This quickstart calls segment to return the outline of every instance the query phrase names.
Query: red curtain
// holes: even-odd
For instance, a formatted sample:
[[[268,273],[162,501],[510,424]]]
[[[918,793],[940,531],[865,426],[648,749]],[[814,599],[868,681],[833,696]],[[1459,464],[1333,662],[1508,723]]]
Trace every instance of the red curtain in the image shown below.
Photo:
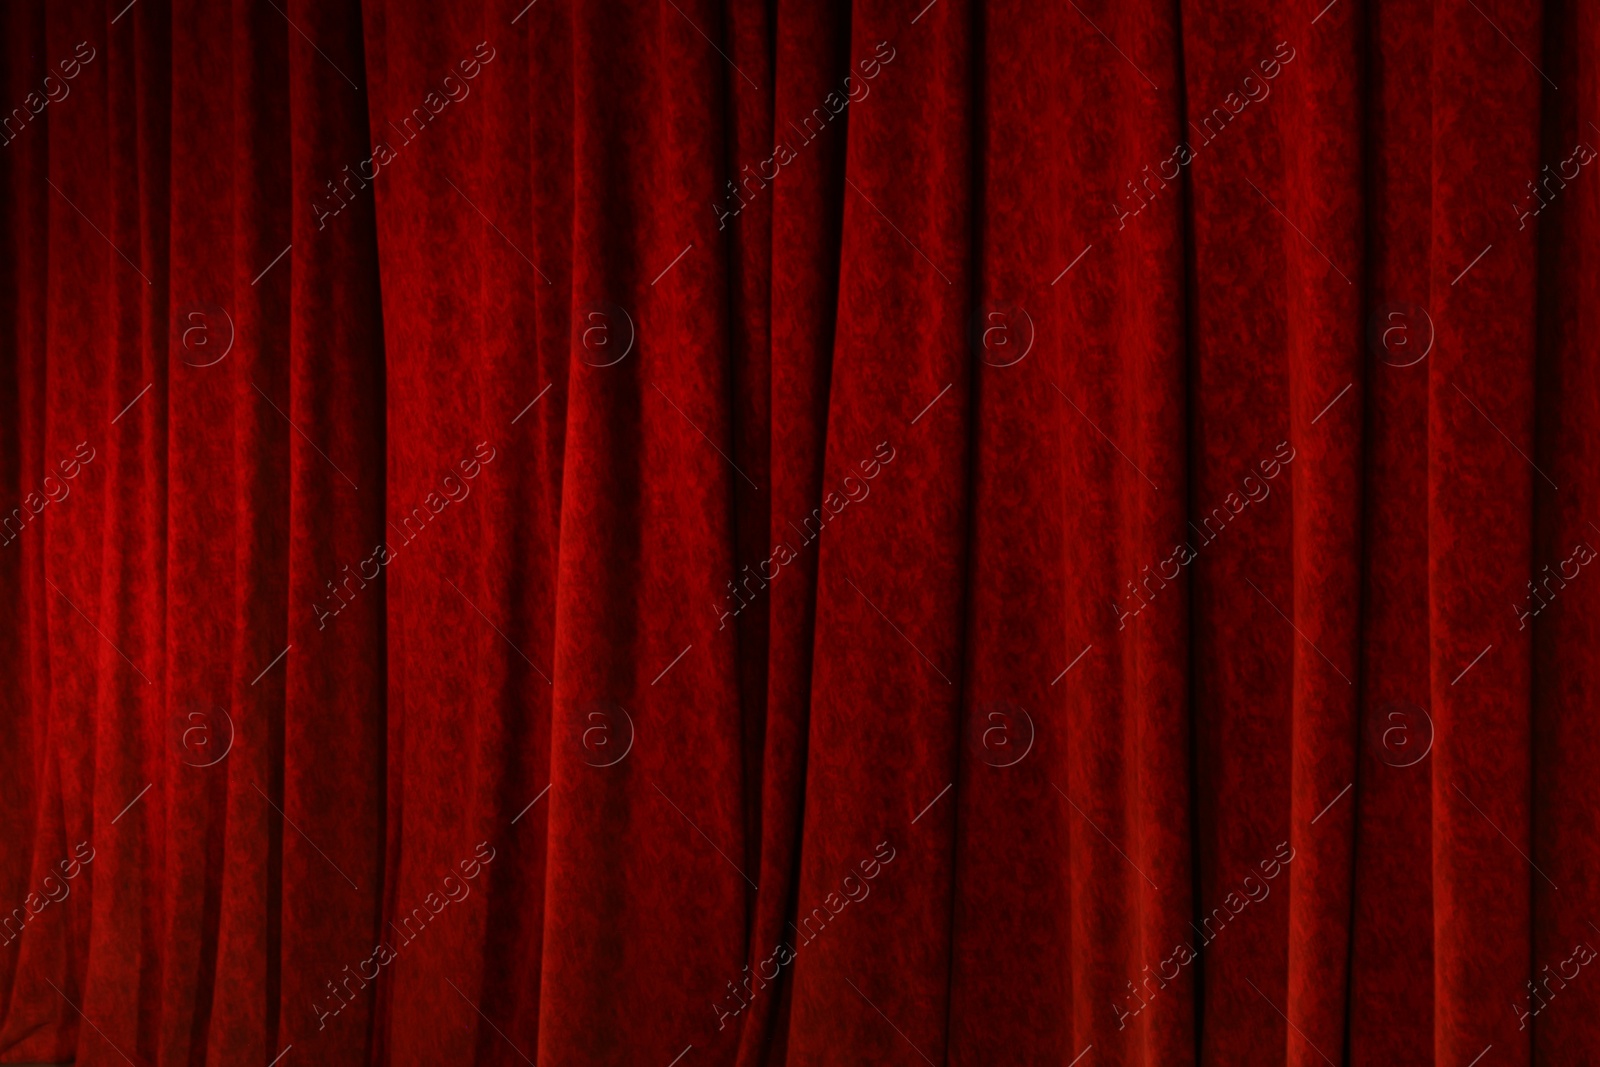
[[[1600,1063],[1600,819],[1592,791],[1600,759],[1596,309],[1600,12],[1558,0],[928,2],[253,0],[18,1],[3,8],[0,250],[0,1061],[95,1064],[606,1064],[1507,1065]]]

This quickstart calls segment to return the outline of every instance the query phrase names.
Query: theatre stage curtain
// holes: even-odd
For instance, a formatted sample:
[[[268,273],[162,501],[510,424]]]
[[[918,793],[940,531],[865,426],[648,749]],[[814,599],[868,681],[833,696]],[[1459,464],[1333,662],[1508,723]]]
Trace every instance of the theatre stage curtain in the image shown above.
[[[1600,393],[1595,361],[1599,8],[1555,0],[923,1],[18,0],[4,6],[0,156],[0,1061],[89,1064],[1148,1065],[1561,1065],[1600,1062],[1598,854]]]

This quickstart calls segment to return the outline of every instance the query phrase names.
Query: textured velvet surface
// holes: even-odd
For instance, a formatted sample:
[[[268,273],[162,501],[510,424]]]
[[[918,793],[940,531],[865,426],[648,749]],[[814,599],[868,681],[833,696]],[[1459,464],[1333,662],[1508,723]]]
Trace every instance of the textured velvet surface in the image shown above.
[[[16,0],[0,21],[0,1062],[197,1065],[1377,1065],[1514,1067],[1600,1063],[1599,718],[1600,377],[1596,372],[1600,13],[1560,0],[931,1]]]

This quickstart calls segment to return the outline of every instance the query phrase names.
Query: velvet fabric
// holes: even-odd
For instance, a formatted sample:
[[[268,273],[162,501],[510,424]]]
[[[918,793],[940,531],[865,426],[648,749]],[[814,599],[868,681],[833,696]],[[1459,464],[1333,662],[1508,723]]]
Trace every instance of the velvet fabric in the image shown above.
[[[1599,723],[1596,294],[1599,13],[1562,0],[1324,2],[573,0],[19,0],[0,11],[0,672],[0,1062],[197,1065],[1410,1065],[1514,1067],[1600,1063]]]

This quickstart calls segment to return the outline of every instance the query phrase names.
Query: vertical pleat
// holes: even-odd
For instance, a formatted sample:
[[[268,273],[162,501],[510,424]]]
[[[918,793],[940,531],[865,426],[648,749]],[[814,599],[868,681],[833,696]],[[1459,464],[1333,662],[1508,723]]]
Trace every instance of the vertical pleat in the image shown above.
[[[746,857],[736,646],[717,637],[707,608],[732,570],[734,481],[764,491],[729,455],[733,437],[726,263],[705,198],[714,187],[728,93],[741,92],[715,42],[725,38],[716,4],[682,3],[655,8],[579,6],[572,10],[573,181],[570,351],[556,611],[548,866],[538,1060],[627,1064],[708,1043],[710,993],[738,974],[745,951],[748,894],[755,884]],[[731,1061],[736,1048],[729,1042],[711,1060]]]
[[[1182,123],[1185,68],[1172,6],[1151,4],[1133,8],[1088,7],[1064,17],[1063,28],[1086,73],[1062,85],[1068,124],[1052,200],[1070,224],[1036,269],[1062,316],[1043,350],[1058,353],[1060,377],[1036,387],[1050,394],[1049,420],[1056,436],[1065,618],[1063,639],[1038,659],[1061,708],[1050,786],[1050,808],[1066,840],[1064,869],[1054,877],[1067,888],[1070,923],[1063,946],[1072,1023],[1065,1060],[1088,1053],[1122,1065],[1192,1061],[1201,963],[1191,924],[1192,875],[1188,633],[1193,561],[1178,548],[1193,541],[1185,522],[1188,493],[1186,402],[1190,376],[1185,357],[1185,213],[1193,163],[1178,149],[1192,138]]]
[[[718,222],[736,233],[770,227],[770,386],[769,523],[755,550],[742,557],[735,575],[709,601],[720,641],[743,629],[746,617],[764,616],[767,629],[765,714],[762,718],[760,775],[750,782],[748,797],[759,801],[760,885],[750,934],[750,993],[742,990],[743,975],[729,975],[705,997],[718,1031],[738,1027],[742,1067],[785,1063],[789,1033],[787,1013],[793,989],[795,937],[796,886],[805,795],[818,547],[799,526],[823,504],[822,480],[835,317],[844,165],[851,109],[869,99],[873,85],[851,66],[849,12],[843,5],[780,4],[775,8],[771,135],[729,156],[728,180],[714,200]],[[817,108],[831,121],[818,122]]]
[[[1355,814],[1356,863],[1350,960],[1349,1054],[1351,1064],[1433,1063],[1433,911],[1430,789],[1436,730],[1429,691],[1428,548],[1427,440],[1429,367],[1439,357],[1428,271],[1432,223],[1431,144],[1419,132],[1428,129],[1433,101],[1429,90],[1431,11],[1428,3],[1367,4],[1367,264],[1367,374],[1358,384],[1365,407],[1362,429],[1365,442],[1363,620],[1361,671],[1362,714],[1355,788],[1325,818],[1332,821],[1345,803]],[[1327,15],[1357,23],[1357,9]]]
[[[281,761],[283,695],[288,642],[286,605],[289,425],[256,391],[281,388],[287,361],[290,278],[288,255],[274,263],[289,235],[287,107],[283,95],[286,38],[279,13],[236,4],[229,22],[231,145],[248,165],[230,172],[228,214],[216,222],[231,238],[216,269],[227,273],[225,286],[208,277],[201,290],[217,288],[225,295],[223,324],[215,321],[215,309],[202,310],[208,346],[231,338],[226,362],[195,369],[223,378],[232,428],[233,590],[226,720],[206,719],[208,746],[233,740],[225,756],[210,747],[194,763],[222,759],[203,773],[225,775],[224,813],[206,845],[210,879],[220,881],[206,905],[216,909],[214,960],[201,955],[195,1019],[181,1021],[193,1031],[189,1063],[276,1056],[278,899],[271,879],[278,869],[280,816],[261,797]],[[220,354],[204,347],[190,362],[208,364]],[[196,234],[196,241],[207,247],[218,235]],[[197,140],[215,133],[196,130]]]
[[[963,585],[966,559],[971,362],[965,339],[972,295],[972,7],[952,0],[923,11],[862,4],[854,9],[849,58],[881,65],[871,100],[850,112],[837,308],[821,506],[801,519],[796,538],[818,541],[819,565],[802,859],[798,882],[788,1063],[831,1063],[842,1047],[871,1062],[909,1058],[908,1041],[923,1057],[942,1058],[946,1049],[956,808],[948,794],[960,770],[957,747],[962,695]],[[863,477],[875,477],[871,499],[848,504]]]
[[[6,210],[0,216],[1,263],[0,302],[0,375],[6,383],[0,423],[0,475],[7,500],[0,516],[0,591],[14,607],[15,624],[0,637],[0,669],[17,682],[0,693],[0,747],[11,755],[0,778],[0,820],[16,830],[0,835],[0,891],[6,901],[26,901],[37,835],[24,829],[37,826],[43,814],[48,708],[48,588],[41,579],[44,544],[40,529],[30,531],[18,521],[32,513],[25,496],[48,488],[70,500],[73,487],[61,481],[62,471],[44,455],[49,243],[49,187],[42,180],[48,165],[48,135],[45,128],[5,130],[0,172]],[[9,5],[1,16],[7,40],[27,43],[26,51],[8,50],[0,63],[7,98],[24,99],[46,72],[44,11],[36,5]],[[11,1000],[22,933],[8,903],[0,917],[0,1010]]]
[[[1070,883],[1062,877],[1069,835],[1066,804],[1055,790],[1070,744],[1056,672],[1039,668],[1065,651],[1061,538],[1063,499],[1058,480],[1062,370],[1074,360],[1047,267],[1077,235],[1051,210],[1042,226],[1033,205],[1055,203],[1059,168],[1028,164],[1050,158],[1047,131],[1066,121],[1067,95],[1055,77],[1066,42],[1062,13],[1044,22],[1018,4],[977,10],[973,43],[982,49],[975,71],[974,301],[963,356],[973,412],[971,483],[963,681],[965,706],[951,803],[956,814],[955,852],[965,858],[954,871],[948,1061],[955,1063],[1068,1062],[1075,1054],[1067,977],[1070,972]],[[1021,841],[993,829],[1016,818],[1035,828]],[[1005,976],[1019,972],[1038,976],[1019,990]],[[926,417],[931,429],[950,414],[935,407]]]
[[[1274,177],[1285,170],[1282,138],[1291,83],[1306,91],[1305,23],[1286,9],[1239,2],[1222,6],[1184,5],[1183,20],[1187,126],[1191,150],[1191,304],[1189,310],[1189,533],[1193,636],[1191,644],[1196,892],[1191,945],[1201,952],[1199,1030],[1201,1063],[1284,1062],[1291,1034],[1285,1022],[1289,901],[1297,851],[1290,839],[1296,666],[1308,655],[1327,667],[1291,623],[1296,583],[1294,536],[1300,454],[1292,429],[1294,376],[1288,356],[1289,263],[1300,264],[1295,228],[1311,221],[1284,218],[1285,198]],[[1318,284],[1345,285],[1331,269]]]
[[[285,270],[291,301],[288,358],[269,382],[257,382],[258,400],[290,421],[286,648],[281,779],[252,784],[275,817],[268,822],[281,845],[277,1041],[331,1061],[359,1061],[368,1053],[375,1001],[360,974],[379,937],[385,758],[384,594],[348,578],[384,537],[383,412],[384,374],[372,201],[344,184],[344,168],[369,157],[360,14],[354,2],[332,6],[292,3],[282,13],[291,24],[288,51],[292,202],[289,237],[294,247],[271,272]],[[329,183],[338,182],[348,205],[330,219],[319,212],[335,195]]]
[[[165,874],[165,829],[174,798],[160,739],[165,700],[166,501],[168,168],[170,160],[169,29],[166,9],[155,5],[137,18],[123,20],[109,33],[106,154],[101,175],[108,191],[106,235],[133,263],[114,263],[107,290],[110,350],[104,416],[107,520],[102,531],[98,595],[88,612],[107,639],[98,648],[94,802],[99,890],[94,896],[91,941],[81,1011],[105,1040],[80,1041],[78,1062],[97,1064],[119,1061],[134,1050],[149,1056],[159,1047],[163,918],[160,893]]]
[[[1291,25],[1305,66],[1284,83],[1276,117],[1283,144],[1281,182],[1265,174],[1261,191],[1281,204],[1282,218],[1272,220],[1285,257],[1289,432],[1297,456],[1292,474],[1292,585],[1284,612],[1294,620],[1290,841],[1296,857],[1286,879],[1289,901],[1286,1062],[1301,1067],[1343,1059],[1346,1031],[1355,809],[1348,796],[1356,781],[1362,605],[1362,516],[1365,334],[1360,321],[1365,302],[1362,8],[1354,4],[1301,29]]]
[[[551,582],[556,513],[543,498],[551,468],[540,460],[541,431],[559,406],[551,377],[527,353],[537,345],[537,308],[554,302],[552,274],[531,237],[525,188],[525,42],[511,23],[522,4],[485,18],[397,4],[368,12],[369,69],[374,73],[373,142],[393,152],[375,177],[384,277],[427,277],[439,249],[460,249],[459,274],[414,288],[412,301],[385,306],[389,400],[388,638],[390,649],[389,887],[383,941],[407,962],[384,974],[386,1056],[390,1063],[423,1063],[512,1055],[537,1046],[536,1015],[522,1010],[515,979],[518,944],[538,947],[544,808],[531,809],[547,779],[544,737],[549,719]],[[524,170],[518,181],[480,180],[484,157]],[[513,944],[501,947],[485,936],[493,915],[513,929]],[[445,632],[460,644],[441,661],[436,639]],[[432,26],[421,38],[408,30],[421,21]]]
[[[750,479],[735,478],[733,489],[733,555],[736,574],[752,564],[758,573],[771,553],[772,464],[771,459],[772,373],[770,348],[773,197],[756,195],[733,227],[725,229],[714,197],[696,208],[709,222],[714,220],[727,263],[731,427],[729,456]],[[735,0],[723,4],[727,61],[723,68],[726,121],[724,169],[743,177],[753,164],[759,188],[764,160],[774,153],[774,80],[771,15],[765,0]],[[760,608],[744,614],[731,633],[717,617],[718,640],[728,640],[735,647],[741,720],[743,867],[759,869],[764,849],[762,811],[770,650],[770,597]],[[757,973],[773,948],[754,939],[758,894],[752,887],[747,902],[750,968]],[[707,623],[720,614],[716,595],[702,612]],[[774,844],[782,851],[793,846],[782,836]],[[747,1031],[756,1040],[760,1027]]]
[[[1600,907],[1592,875],[1600,844],[1591,793],[1600,740],[1589,706],[1596,679],[1588,651],[1596,647],[1600,586],[1589,572],[1600,541],[1589,485],[1595,484],[1597,458],[1589,447],[1598,414],[1594,328],[1597,189],[1592,172],[1600,137],[1591,123],[1599,85],[1596,79],[1597,12],[1580,4],[1548,9],[1542,64],[1561,90],[1544,90],[1545,119],[1539,178],[1546,207],[1536,215],[1540,246],[1538,414],[1533,458],[1562,490],[1553,491],[1536,475],[1536,519],[1532,575],[1540,595],[1499,609],[1502,617],[1529,612],[1534,635],[1532,749],[1532,845],[1526,851],[1539,868],[1532,876],[1533,916],[1528,981],[1512,994],[1513,1012],[1532,1030],[1532,1063],[1582,1063],[1600,1057],[1600,1033],[1593,1024],[1600,1006],[1600,987],[1589,982],[1585,961],[1600,947]],[[1516,211],[1536,207],[1524,188]]]
[[[129,271],[142,288],[144,283],[104,236],[111,221],[111,194],[107,174],[107,117],[111,59],[106,16],[90,7],[46,10],[43,55],[71,56],[79,42],[87,43],[95,58],[82,66],[66,106],[22,132],[49,143],[47,223],[51,242],[48,293],[61,295],[47,302],[45,392],[49,398],[43,440],[45,463],[94,457],[79,466],[67,512],[44,521],[35,515],[22,536],[41,538],[50,654],[46,765],[25,904],[28,911],[80,842],[97,856],[104,841],[95,832],[96,703],[102,651],[127,668],[81,611],[97,616],[102,605],[100,569],[85,562],[102,559],[101,529],[108,499],[107,454],[113,414],[106,367],[125,357],[126,333],[112,341],[111,291],[113,271]],[[29,917],[18,945],[16,981],[1,1043],[19,1059],[58,1060],[72,1059],[81,1019],[72,1005],[83,1005],[95,876],[92,865],[71,882],[66,897]],[[142,781],[104,814],[107,823],[142,785]]]
[[[504,481],[485,486],[487,571],[506,575],[507,634],[548,674],[553,671],[564,449],[571,339],[570,239],[574,175],[570,165],[541,166],[542,159],[571,160],[572,89],[569,8],[516,1],[490,17],[516,22],[517,33],[506,38],[507,68],[501,81],[483,84],[484,160],[511,157],[528,170],[526,189],[509,182],[489,188],[489,211],[538,268],[526,263],[483,274],[492,370],[481,382],[483,416],[510,408],[517,431],[507,445],[518,462],[499,472]],[[511,823],[503,866],[491,872],[484,952],[482,1009],[519,1053],[538,1049],[541,1004],[554,690],[551,682],[526,677],[520,660],[508,660],[507,682],[499,751],[492,733],[484,737],[484,761],[499,777],[495,816]],[[481,1060],[511,1064],[514,1052],[480,1025]],[[522,304],[521,314],[501,312]]]
[[[387,998],[389,1060],[400,1065],[470,1059],[480,1021],[474,1007],[481,999],[478,952],[483,920],[483,875],[464,881],[456,863],[472,861],[481,840],[497,859],[506,849],[476,826],[482,730],[497,690],[496,674],[514,669],[519,688],[549,684],[495,632],[507,630],[507,577],[478,561],[486,533],[484,493],[507,471],[514,410],[486,412],[476,399],[485,372],[483,325],[488,319],[473,284],[475,265],[490,256],[525,284],[532,272],[482,221],[498,204],[467,162],[482,125],[483,98],[449,99],[445,88],[470,93],[513,74],[495,42],[506,34],[476,25],[469,12],[385,9],[372,50],[372,142],[392,148],[395,157],[372,178],[379,211],[408,221],[403,241],[380,244],[384,276],[418,278],[410,302],[386,305],[385,324],[389,438],[385,541],[393,556],[383,569],[388,602],[390,801],[392,855],[382,936],[399,957],[375,983]],[[442,285],[423,282],[442,249],[461,249],[461,272]],[[492,57],[469,82],[455,63]],[[389,33],[421,22],[430,32],[391,39]],[[439,656],[439,633],[458,641],[447,656]],[[424,101],[430,96],[445,105],[436,116]]]
[[[281,846],[290,829],[263,796],[282,764],[284,699],[290,650],[288,596],[291,439],[299,435],[261,393],[284,397],[290,342],[292,277],[291,174],[287,51],[292,33],[278,10],[238,0],[228,22],[230,146],[240,163],[228,172],[228,210],[211,233],[195,233],[196,253],[211,268],[211,242],[223,243],[227,255],[211,269],[226,272],[225,281],[196,274],[197,289],[223,293],[224,325],[231,320],[233,347],[222,362],[191,370],[225,380],[232,439],[231,534],[233,540],[231,663],[226,680],[231,722],[206,721],[208,744],[220,744],[223,726],[231,726],[233,745],[214,767],[196,771],[226,776],[222,839],[206,842],[217,910],[212,989],[197,991],[189,1063],[270,1062],[286,1044],[278,1040],[281,925]],[[221,340],[213,309],[204,321],[207,346]],[[216,130],[195,130],[196,146],[216,143]],[[208,363],[220,354],[204,348],[188,362]],[[203,941],[199,982],[207,981]],[[194,764],[219,758],[209,749]],[[178,319],[185,330],[196,323]]]
[[[1532,1045],[1513,1008],[1530,967],[1532,882],[1541,876],[1525,860],[1531,846],[1531,635],[1504,607],[1523,599],[1532,567],[1533,483],[1544,480],[1531,464],[1533,450],[1536,249],[1534,229],[1518,229],[1512,199],[1538,171],[1542,76],[1524,56],[1541,52],[1538,5],[1502,5],[1494,16],[1469,8],[1436,10],[1433,31],[1433,215],[1429,306],[1436,308],[1437,357],[1429,359],[1428,494],[1431,690],[1437,746],[1432,764],[1435,979],[1434,1043],[1436,1063],[1469,1063],[1493,1044],[1498,1063],[1529,1064]],[[1504,120],[1488,125],[1475,118],[1491,101]],[[1462,68],[1463,57],[1485,55],[1473,73]]]
[[[202,1063],[213,995],[229,768],[220,764],[233,754],[242,709],[235,701],[238,540],[213,534],[232,517],[237,498],[235,429],[237,309],[232,273],[236,250],[232,223],[235,207],[231,155],[211,151],[217,140],[231,141],[235,127],[232,94],[205,92],[208,85],[230,81],[231,49],[175,49],[171,69],[172,96],[196,105],[172,107],[172,197],[170,268],[168,411],[168,502],[166,658],[169,668],[166,722],[158,722],[161,765],[172,808],[165,828],[166,880],[161,893],[164,916],[159,1047],[163,1064]],[[232,12],[226,7],[178,3],[172,13],[174,39],[227,40],[232,36]],[[250,741],[262,740],[252,720]]]

